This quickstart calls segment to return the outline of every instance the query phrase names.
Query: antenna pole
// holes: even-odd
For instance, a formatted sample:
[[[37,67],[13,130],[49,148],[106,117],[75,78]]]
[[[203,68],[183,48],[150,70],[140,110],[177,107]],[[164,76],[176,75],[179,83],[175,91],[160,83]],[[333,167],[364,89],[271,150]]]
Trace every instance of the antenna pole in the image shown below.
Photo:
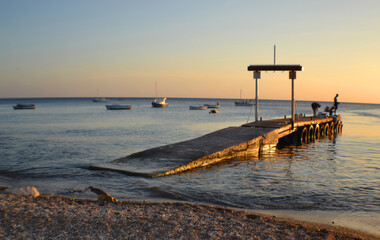
[[[276,63],[276,45],[274,45],[274,66]]]

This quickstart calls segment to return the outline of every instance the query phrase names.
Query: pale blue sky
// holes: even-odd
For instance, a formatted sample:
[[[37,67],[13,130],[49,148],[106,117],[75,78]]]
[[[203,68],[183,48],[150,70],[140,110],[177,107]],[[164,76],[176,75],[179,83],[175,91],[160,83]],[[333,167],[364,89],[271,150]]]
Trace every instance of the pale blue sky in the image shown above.
[[[277,44],[277,64],[302,64],[305,70],[298,74],[296,85],[296,98],[302,100],[331,100],[336,92],[340,93],[341,101],[366,102],[380,103],[380,49],[378,45],[380,41],[380,1],[172,1],[95,1],[91,0],[59,1],[0,0],[0,98],[9,97],[80,97],[95,96],[98,88],[101,96],[116,97],[145,97],[154,96],[154,83],[158,81],[160,94],[169,97],[207,97],[238,98],[242,88],[244,97],[253,97],[253,86],[252,73],[245,70],[249,64],[273,64],[273,45]],[[270,99],[288,99],[291,92],[287,74],[265,73],[260,81],[260,97]]]

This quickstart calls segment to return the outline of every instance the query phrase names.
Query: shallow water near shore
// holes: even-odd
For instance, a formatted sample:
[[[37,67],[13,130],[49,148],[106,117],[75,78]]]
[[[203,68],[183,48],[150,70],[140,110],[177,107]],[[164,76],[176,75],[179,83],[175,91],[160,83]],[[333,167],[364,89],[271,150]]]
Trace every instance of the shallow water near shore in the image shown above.
[[[69,192],[92,185],[103,189],[121,200],[184,201],[271,212],[309,219],[329,224],[333,221],[337,224],[380,235],[380,168],[378,162],[380,158],[380,105],[374,104],[340,103],[338,112],[342,117],[344,125],[342,134],[298,147],[286,147],[257,158],[230,161],[210,167],[176,175],[154,179],[130,176],[114,172],[87,170],[88,165],[108,162],[135,152],[197,137],[230,126],[238,126],[254,119],[254,110],[249,107],[235,107],[232,99],[168,99],[169,107],[162,109],[151,108],[151,98],[112,99],[112,103],[131,104],[133,110],[117,111],[107,111],[103,103],[94,103],[85,98],[69,99],[0,99],[0,185],[16,188],[33,184],[43,193],[50,193],[79,198],[96,198],[93,193]],[[290,115],[290,101],[262,100],[260,104],[260,115],[263,119],[282,118]],[[189,105],[217,104],[222,104],[218,114],[209,114],[208,111],[189,111]],[[12,106],[18,103],[36,103],[36,110],[13,110]],[[297,106],[299,113],[311,114],[310,102],[298,101]],[[322,108],[333,103],[321,102]]]

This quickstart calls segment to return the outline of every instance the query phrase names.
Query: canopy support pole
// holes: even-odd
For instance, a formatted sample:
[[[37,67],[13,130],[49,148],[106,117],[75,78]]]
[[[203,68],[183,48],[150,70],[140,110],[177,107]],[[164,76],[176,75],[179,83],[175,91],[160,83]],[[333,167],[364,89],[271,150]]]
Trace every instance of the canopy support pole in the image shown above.
[[[295,106],[294,89],[294,81],[296,78],[296,72],[294,71],[289,71],[289,79],[293,80],[291,82],[291,116],[292,128],[294,128],[295,116]]]
[[[258,91],[258,79],[262,78],[261,77],[261,72],[257,71],[254,71],[255,85],[255,93],[256,91],[255,98],[255,120],[257,123],[258,119],[259,108]]]

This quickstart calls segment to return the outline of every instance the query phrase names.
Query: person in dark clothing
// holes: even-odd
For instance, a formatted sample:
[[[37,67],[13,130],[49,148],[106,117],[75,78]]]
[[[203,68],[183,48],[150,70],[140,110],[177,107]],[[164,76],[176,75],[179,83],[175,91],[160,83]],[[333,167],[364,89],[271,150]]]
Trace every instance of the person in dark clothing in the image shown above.
[[[337,99],[339,95],[340,94],[336,94],[336,96],[334,98],[334,114],[336,114],[336,111],[338,108],[339,103]]]
[[[326,106],[324,110],[324,112],[329,113],[329,116],[332,116],[335,108],[333,105],[332,107]]]
[[[335,110],[335,108],[333,105],[329,110],[329,115],[332,116]]]
[[[318,108],[322,106],[318,103],[317,102],[313,102],[311,105],[313,112],[313,116],[316,117],[316,113]]]

